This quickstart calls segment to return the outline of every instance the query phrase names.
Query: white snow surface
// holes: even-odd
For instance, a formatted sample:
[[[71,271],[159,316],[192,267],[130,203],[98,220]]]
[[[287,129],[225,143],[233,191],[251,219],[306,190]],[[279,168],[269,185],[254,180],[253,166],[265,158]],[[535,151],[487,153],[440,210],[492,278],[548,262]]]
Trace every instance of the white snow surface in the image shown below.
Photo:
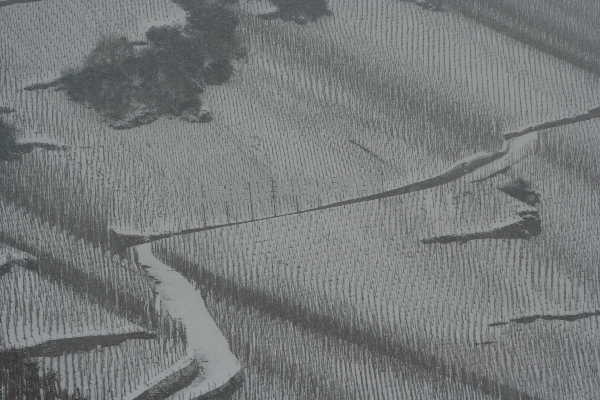
[[[35,137],[21,138],[16,140],[16,145],[31,145],[43,147],[45,146],[49,148],[58,149],[68,149],[68,146],[67,146],[48,137],[42,137]]]
[[[8,274],[3,275],[0,280],[0,299],[4,299],[0,305],[0,352],[15,351],[41,345],[50,341],[110,336],[146,332],[145,329],[96,305],[87,307],[87,298],[60,285],[45,279],[35,272],[24,268],[16,267]],[[19,260],[35,259],[36,258],[0,243],[0,257],[4,254],[10,255],[12,262]],[[99,313],[106,314],[106,322],[101,321]],[[12,249],[12,254],[5,250]]]
[[[203,374],[196,379],[191,385],[170,397],[172,399],[188,399],[194,396],[199,396],[224,385],[241,369],[241,364],[231,352],[227,341],[209,314],[199,291],[184,277],[177,271],[158,260],[153,254],[150,244],[144,244],[135,247],[139,263],[147,267],[146,272],[157,281],[156,290],[161,302],[161,306],[172,318],[180,320],[186,328],[188,352],[195,355],[203,370]]]
[[[168,378],[182,370],[186,368],[196,361],[195,357],[191,356],[190,357],[186,357],[176,363],[175,364],[158,375],[155,376],[149,381],[124,397],[123,400],[133,400],[137,399],[141,396],[147,391],[157,385],[162,381]]]

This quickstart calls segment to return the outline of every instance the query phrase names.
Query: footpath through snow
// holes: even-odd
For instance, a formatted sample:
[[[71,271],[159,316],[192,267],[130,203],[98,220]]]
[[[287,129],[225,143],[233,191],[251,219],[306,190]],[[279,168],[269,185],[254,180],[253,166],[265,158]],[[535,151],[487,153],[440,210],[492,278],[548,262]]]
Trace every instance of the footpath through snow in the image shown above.
[[[156,290],[160,303],[161,310],[165,311],[174,319],[178,319],[186,329],[188,354],[194,357],[201,371],[189,386],[172,395],[169,399],[181,399],[200,398],[234,384],[241,378],[241,364],[231,352],[227,341],[209,314],[199,291],[196,287],[177,271],[161,262],[153,255],[150,244],[142,244],[134,248],[136,262],[143,267],[148,275],[155,280]]]

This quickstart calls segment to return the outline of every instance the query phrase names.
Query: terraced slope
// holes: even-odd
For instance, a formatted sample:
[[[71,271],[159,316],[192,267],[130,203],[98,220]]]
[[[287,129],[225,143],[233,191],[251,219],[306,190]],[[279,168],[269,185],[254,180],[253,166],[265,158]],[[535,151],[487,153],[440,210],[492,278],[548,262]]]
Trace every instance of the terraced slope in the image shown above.
[[[531,132],[512,153],[503,135],[597,109],[598,77],[454,13],[433,13],[404,1],[331,1],[332,15],[305,26],[255,18],[256,1],[235,6],[241,21],[238,32],[249,54],[228,83],[207,90],[203,99],[213,110],[214,121],[200,125],[166,118],[126,131],[113,131],[96,112],[67,100],[63,92],[20,90],[29,84],[52,81],[62,69],[79,64],[105,32],[139,40],[148,26],[184,20],[182,10],[165,0],[140,3],[105,2],[83,6],[56,0],[0,8],[8,32],[0,45],[4,60],[0,105],[17,110],[5,118],[19,127],[22,138],[48,137],[69,147],[52,153],[35,149],[19,162],[0,164],[0,182],[5,210],[25,210],[38,227],[56,226],[93,243],[109,244],[109,228],[131,234],[176,232],[282,214],[268,207],[226,208],[207,199],[214,188],[231,192],[264,181],[299,182],[345,176],[380,176],[384,190],[412,186],[460,168],[456,178],[386,198],[168,238],[154,244],[154,252],[163,262],[204,286],[213,297],[209,306],[238,355],[258,363],[244,393],[264,393],[274,399],[312,395],[292,381],[295,369],[318,389],[326,386],[316,375],[329,366],[318,350],[327,336],[340,341],[340,364],[358,366],[353,376],[377,375],[378,368],[407,380],[402,389],[383,378],[368,378],[356,391],[372,394],[371,384],[385,386],[379,398],[397,398],[417,393],[446,398],[470,396],[509,398],[585,398],[598,384],[594,371],[597,345],[598,275],[593,273],[597,192],[589,189],[598,163],[585,143],[592,143],[596,120],[553,129],[556,139],[545,139],[550,132]],[[542,195],[542,205],[529,206],[495,189],[525,176]],[[291,360],[286,348],[264,349],[265,343],[281,334],[308,340],[302,366]],[[524,219],[524,215],[540,216],[542,232],[518,225],[521,236],[502,233]],[[289,213],[311,209],[291,197],[281,203]],[[568,172],[580,153],[593,172]],[[1,230],[3,237],[18,238],[23,223]],[[566,364],[577,365],[577,378],[555,372]],[[35,248],[49,246],[55,239],[47,234]],[[575,148],[569,137],[586,132]],[[539,156],[544,139],[554,147]],[[528,168],[517,167],[539,159],[547,161]],[[290,331],[264,325],[273,320]],[[342,381],[349,375],[333,374],[330,379]],[[250,318],[224,317],[224,311]],[[261,332],[260,341],[245,331]],[[318,395],[337,397],[340,390]],[[581,234],[574,227],[586,220]]]
[[[446,4],[449,9],[457,11],[485,25],[514,38],[596,74],[600,74],[600,49],[597,44],[600,33],[596,22],[600,16],[600,7],[596,1],[580,1],[576,3],[566,3],[559,0],[544,0],[526,1],[504,0],[492,2],[464,0],[446,0]]]

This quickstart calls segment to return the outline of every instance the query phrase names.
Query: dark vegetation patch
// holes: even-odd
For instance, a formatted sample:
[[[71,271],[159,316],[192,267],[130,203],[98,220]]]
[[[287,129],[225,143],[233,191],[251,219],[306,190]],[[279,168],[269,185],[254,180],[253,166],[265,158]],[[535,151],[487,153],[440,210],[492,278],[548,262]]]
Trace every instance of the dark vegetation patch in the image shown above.
[[[9,161],[18,160],[22,157],[22,153],[18,151],[18,146],[15,139],[16,128],[0,119],[0,161]]]
[[[40,374],[40,369],[38,364],[18,354],[9,354],[0,356],[0,387],[2,387],[8,399],[35,400],[41,399],[56,400],[85,400],[81,395],[69,395],[68,392],[60,388],[59,380],[56,374],[52,372],[44,374]]]
[[[541,193],[536,190],[531,187],[531,183],[521,178],[519,178],[498,188],[501,191],[507,194],[512,197],[517,199],[531,206],[534,206],[540,202]]]
[[[328,8],[327,0],[270,0],[278,9],[276,12],[259,15],[260,18],[269,20],[278,18],[284,21],[289,21],[304,25],[309,22],[314,22],[324,16],[331,16],[332,12]]]
[[[187,22],[184,27],[174,26],[151,27],[146,33],[147,42],[130,42],[126,37],[108,37],[101,40],[87,57],[82,68],[65,71],[59,81],[58,89],[65,91],[71,100],[87,104],[110,119],[114,128],[125,129],[149,123],[166,114],[181,116],[192,122],[209,122],[212,118],[208,112],[202,110],[199,96],[207,85],[219,85],[227,81],[235,71],[230,61],[243,56],[243,51],[238,44],[235,33],[238,20],[233,13],[220,5],[199,1],[177,1],[187,12]]]

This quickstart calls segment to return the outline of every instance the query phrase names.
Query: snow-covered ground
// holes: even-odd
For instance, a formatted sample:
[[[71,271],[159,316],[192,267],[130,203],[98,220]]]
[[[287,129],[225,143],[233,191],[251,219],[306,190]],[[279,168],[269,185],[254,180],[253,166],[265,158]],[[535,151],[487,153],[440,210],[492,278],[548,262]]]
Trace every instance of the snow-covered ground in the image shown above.
[[[142,328],[96,304],[90,303],[85,296],[74,291],[64,284],[43,278],[36,272],[16,266],[11,272],[0,277],[3,302],[0,308],[0,318],[3,322],[0,338],[0,352],[14,351],[41,345],[53,341],[64,341],[63,348],[68,350],[68,339],[77,339],[123,335],[147,332]]]
[[[502,134],[552,121],[597,107],[599,78],[454,14],[428,12],[405,1],[331,1],[333,16],[305,26],[261,20],[241,12],[239,33],[248,50],[248,60],[227,84],[209,88],[203,98],[216,115],[213,122],[200,126],[166,118],[128,131],[112,131],[94,111],[67,100],[61,91],[23,92],[19,88],[57,74],[64,67],[77,66],[102,34],[113,32],[137,40],[148,22],[181,21],[181,10],[168,1],[105,2],[83,7],[71,2],[49,1],[0,9],[7,40],[0,41],[0,53],[7,54],[0,92],[0,105],[16,109],[11,117],[25,136],[44,135],[70,147],[64,152],[33,152],[18,163],[0,165],[0,186],[4,195],[2,235],[58,255],[79,253],[78,241],[57,234],[45,221],[54,220],[62,229],[103,243],[110,225],[132,232],[157,232],[168,222],[170,232],[227,220],[229,210],[204,207],[201,185],[228,182],[237,184],[302,177],[381,175],[394,188],[453,173],[486,160],[492,161],[452,183],[401,196],[157,241],[156,250],[166,264],[172,259],[188,261],[170,264],[201,282],[207,274],[248,295],[265,296],[278,307],[298,307],[299,319],[326,318],[338,330],[326,331],[334,337],[348,330],[385,344],[390,352],[408,348],[453,368],[529,394],[552,398],[583,398],[599,384],[593,374],[597,357],[595,316],[573,322],[539,319],[527,325],[515,322],[523,317],[589,314],[598,309],[597,240],[597,194],[590,186],[598,161],[584,144],[574,148],[576,175],[557,160],[569,146],[548,155],[548,164],[528,164],[547,134],[534,133],[503,143]],[[540,211],[544,232],[530,241],[485,239],[466,243],[423,245],[420,240],[436,233],[467,232],[475,226],[485,229],[512,221],[518,202],[495,189],[509,180],[525,176],[535,184],[543,173],[553,178],[544,181]],[[91,278],[115,282],[111,295],[136,287],[133,297],[147,299],[139,272],[129,264],[118,270],[101,250],[83,247],[75,265]],[[593,143],[599,122],[587,121],[562,132],[567,136],[583,130],[590,133],[583,143]],[[579,371],[576,379],[560,372],[563,354]],[[273,216],[274,210],[265,204],[252,212],[259,217]],[[160,274],[171,271],[152,259]],[[180,318],[199,319],[185,311]],[[483,180],[508,168],[508,172]]]
[[[202,367],[202,372],[189,386],[174,394],[169,398],[180,399],[197,398],[225,385],[241,370],[241,364],[231,352],[227,341],[214,322],[206,309],[199,290],[179,272],[166,265],[154,257],[150,243],[135,247],[137,261],[147,274],[155,280],[156,290],[160,300],[160,308],[173,318],[180,321],[186,330],[188,354],[195,354],[196,362]]]

